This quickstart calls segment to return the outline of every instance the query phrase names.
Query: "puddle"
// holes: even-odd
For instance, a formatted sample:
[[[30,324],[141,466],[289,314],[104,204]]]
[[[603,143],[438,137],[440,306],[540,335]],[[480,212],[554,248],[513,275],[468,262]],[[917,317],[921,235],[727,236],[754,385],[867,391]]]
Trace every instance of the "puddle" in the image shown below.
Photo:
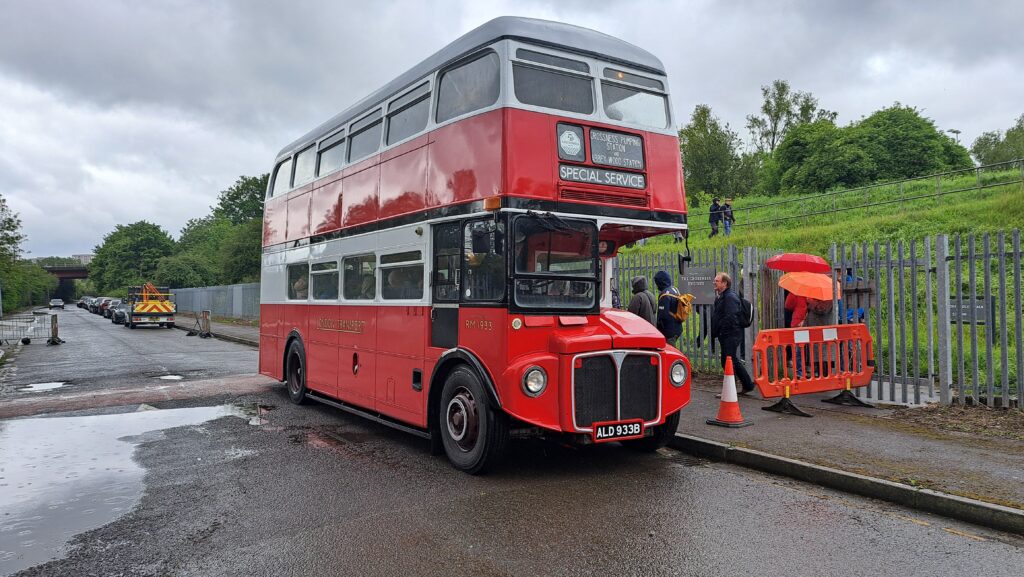
[[[60,388],[64,386],[67,382],[50,382],[46,383],[42,383],[32,384],[22,387],[15,389],[20,392],[38,392],[52,390]]]
[[[133,438],[148,432],[181,426],[195,425],[224,416],[241,416],[236,407],[217,406],[76,417],[40,418],[0,421],[0,575],[7,575],[60,556],[65,545],[74,535],[105,525],[131,509],[142,495],[145,470],[132,459],[134,444],[121,438]]]
[[[180,375],[164,375],[162,376],[155,377],[158,379],[163,380],[173,380],[175,381],[184,379],[184,377]]]

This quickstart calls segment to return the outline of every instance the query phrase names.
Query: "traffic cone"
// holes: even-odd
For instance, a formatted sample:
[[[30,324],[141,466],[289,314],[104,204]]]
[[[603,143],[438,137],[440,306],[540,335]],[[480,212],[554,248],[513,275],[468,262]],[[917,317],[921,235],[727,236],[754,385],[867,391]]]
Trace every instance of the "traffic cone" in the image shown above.
[[[744,421],[739,406],[737,394],[735,387],[735,377],[731,357],[726,357],[725,372],[719,410],[717,418],[706,420],[707,424],[732,428],[736,428],[748,426],[753,423]]]

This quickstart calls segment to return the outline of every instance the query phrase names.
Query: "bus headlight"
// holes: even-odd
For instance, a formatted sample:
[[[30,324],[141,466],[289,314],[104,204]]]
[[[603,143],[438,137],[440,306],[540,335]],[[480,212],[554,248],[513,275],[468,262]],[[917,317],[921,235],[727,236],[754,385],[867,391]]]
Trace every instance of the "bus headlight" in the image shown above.
[[[677,387],[682,386],[686,379],[687,373],[685,365],[682,361],[677,361],[670,367],[670,379],[673,385]]]
[[[540,367],[535,366],[528,369],[524,374],[522,382],[523,392],[532,397],[537,397],[545,390],[547,383],[547,376],[545,371]]]

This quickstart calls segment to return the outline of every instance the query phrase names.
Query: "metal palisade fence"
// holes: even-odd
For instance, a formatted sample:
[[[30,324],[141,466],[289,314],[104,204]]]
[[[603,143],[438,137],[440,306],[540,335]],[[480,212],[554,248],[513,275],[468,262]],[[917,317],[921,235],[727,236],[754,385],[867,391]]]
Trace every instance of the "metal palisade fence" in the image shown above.
[[[1009,233],[955,236],[941,235],[920,240],[833,245],[830,256],[834,279],[842,286],[841,297],[833,302],[835,324],[864,322],[872,333],[876,364],[873,384],[857,391],[857,395],[876,401],[901,404],[956,403],[1020,408],[1020,379],[1024,371],[1021,277],[1020,231],[1015,230]],[[696,251],[686,269],[730,272],[736,285],[754,305],[757,312],[754,325],[746,331],[745,357],[750,358],[750,347],[758,330],[784,326],[783,292],[776,286],[781,273],[765,268],[764,261],[774,252],[761,249],[731,247],[718,250]],[[630,278],[643,274],[651,285],[654,273],[664,269],[675,277],[677,286],[686,286],[686,279],[679,277],[676,252],[659,254],[622,254],[615,260],[615,273],[624,307],[631,295]],[[707,341],[710,305],[701,304],[685,325],[680,347],[698,371],[721,371],[718,354]]]
[[[703,279],[707,285],[716,272],[728,272],[740,292],[753,303],[756,313],[752,326],[746,329],[742,356],[749,359],[754,338],[760,328],[775,328],[781,325],[783,302],[781,295],[776,289],[780,273],[764,268],[763,263],[767,258],[780,252],[747,247],[741,251],[734,246],[725,248],[696,250],[691,253],[691,261],[686,263],[687,276],[696,273],[708,278]],[[720,355],[716,343],[710,339],[710,324],[714,295],[698,295],[691,315],[683,325],[683,332],[680,339],[680,349],[690,360],[695,371],[721,372]],[[657,290],[653,281],[654,274],[663,269],[674,278],[674,285],[685,293],[688,282],[678,273],[678,255],[675,251],[650,254],[622,254],[615,258],[613,271],[623,308],[627,307],[632,295],[631,279],[637,276],[645,276],[650,290],[657,297]],[[744,267],[744,263],[751,263],[752,267]]]
[[[179,313],[209,310],[213,316],[248,319],[259,319],[260,287],[259,283],[242,284],[193,288],[172,289]]]

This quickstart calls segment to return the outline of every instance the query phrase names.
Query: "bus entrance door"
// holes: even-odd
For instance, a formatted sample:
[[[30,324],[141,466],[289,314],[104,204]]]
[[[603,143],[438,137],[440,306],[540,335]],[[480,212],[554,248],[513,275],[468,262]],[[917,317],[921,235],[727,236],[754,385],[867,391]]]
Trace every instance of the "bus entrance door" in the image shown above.
[[[433,226],[433,265],[431,273],[432,301],[430,324],[430,346],[448,349],[456,347],[458,343],[459,315],[459,291],[462,249],[461,244],[461,230],[459,222],[449,222]]]

